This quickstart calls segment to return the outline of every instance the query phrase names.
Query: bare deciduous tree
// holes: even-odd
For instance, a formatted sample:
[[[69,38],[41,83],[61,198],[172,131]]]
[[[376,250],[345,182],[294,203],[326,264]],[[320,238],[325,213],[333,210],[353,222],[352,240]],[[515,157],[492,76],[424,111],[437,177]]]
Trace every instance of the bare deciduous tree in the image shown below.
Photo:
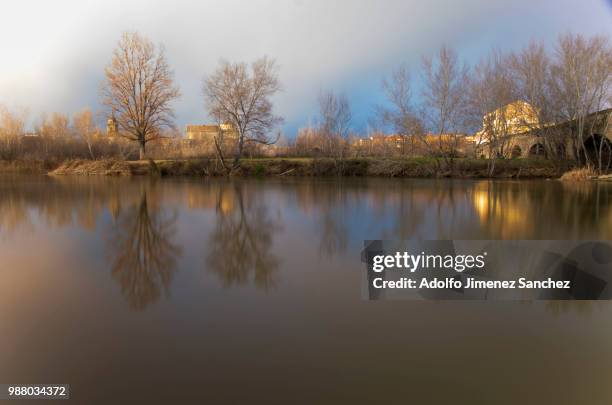
[[[113,110],[122,136],[139,143],[140,149],[140,159],[145,159],[146,143],[161,138],[161,132],[162,128],[172,128],[174,115],[171,106],[172,101],[180,96],[179,88],[174,85],[172,72],[169,67],[162,47],[158,50],[152,42],[137,33],[124,33],[114,53],[110,65],[105,69],[106,83],[103,91],[105,104]]]
[[[38,130],[39,134],[44,137],[58,139],[63,137],[67,137],[69,133],[69,119],[67,115],[62,113],[53,112],[50,117],[45,114],[42,115],[41,121]]]
[[[424,57],[422,63],[424,78],[423,100],[425,116],[425,121],[430,132],[437,136],[437,155],[442,155],[448,164],[452,164],[452,160],[456,154],[458,143],[458,137],[457,133],[465,129],[466,105],[466,99],[469,69],[466,65],[460,66],[455,52],[447,47],[441,47],[436,61],[429,57]]]
[[[72,119],[73,127],[76,132],[86,144],[91,158],[92,160],[95,159],[92,146],[95,132],[95,127],[93,119],[91,110],[87,108],[83,110],[74,114]]]
[[[28,113],[24,110],[18,111],[17,113],[9,111],[6,107],[0,105],[0,134],[4,136],[8,135],[11,136],[15,136],[22,135],[24,132],[25,121]]]
[[[222,150],[219,146],[222,142],[223,131],[219,131],[219,135],[215,141],[220,158],[226,170],[230,173],[239,167],[246,143],[272,144],[276,142],[276,138],[272,138],[269,134],[271,130],[282,122],[282,118],[274,115],[271,97],[281,89],[276,65],[274,60],[264,57],[253,62],[250,67],[245,63],[233,63],[222,61],[216,71],[205,79],[203,89],[208,114],[220,124],[230,124],[237,135],[237,145],[232,166],[226,166]]]
[[[410,139],[422,139],[426,144],[422,122],[412,104],[412,100],[411,78],[410,73],[406,66],[402,65],[398,69],[393,71],[390,77],[383,79],[382,84],[383,91],[387,100],[387,106],[376,106],[376,113],[377,119],[384,127],[388,127],[403,139],[404,144]]]
[[[479,133],[478,144],[485,144],[489,151],[489,175],[493,174],[495,167],[495,158],[500,157],[506,157],[509,153],[511,128],[509,120],[515,112],[507,107],[516,100],[516,87],[510,71],[508,57],[494,50],[490,55],[482,60],[475,68],[469,91],[469,105],[473,119],[478,120],[482,119],[482,129]]]
[[[12,159],[17,156],[21,137],[24,133],[24,128],[27,115],[27,111],[23,110],[16,112],[11,112],[5,106],[0,106],[0,139],[2,142],[2,147],[0,151],[0,158],[7,159]]]
[[[571,120],[575,122],[575,132],[572,136],[574,153],[578,160],[582,160],[588,165],[594,164],[584,147],[586,137],[589,136],[588,115],[604,108],[609,101],[612,81],[612,48],[606,36],[595,36],[587,39],[580,35],[566,34],[559,39],[554,63],[552,67],[552,89],[554,98],[558,107],[559,120]]]
[[[528,113],[517,117],[521,120],[520,125],[530,130],[532,134],[540,137],[545,148],[548,156],[563,159],[565,155],[563,134],[555,127],[549,124],[555,121],[555,115],[556,104],[551,93],[551,60],[543,44],[539,42],[532,41],[529,45],[519,52],[510,56],[510,64],[515,84],[517,88],[517,97],[526,102],[532,107]]]
[[[320,115],[319,132],[324,140],[327,153],[331,156],[342,159],[344,157],[348,142],[348,135],[352,116],[348,99],[344,94],[337,95],[331,90],[326,92],[321,92],[318,99]]]

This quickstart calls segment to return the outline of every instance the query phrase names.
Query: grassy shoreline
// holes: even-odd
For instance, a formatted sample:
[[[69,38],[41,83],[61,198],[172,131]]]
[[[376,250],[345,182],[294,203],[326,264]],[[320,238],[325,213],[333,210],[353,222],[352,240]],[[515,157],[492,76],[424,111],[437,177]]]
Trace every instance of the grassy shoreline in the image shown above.
[[[412,158],[351,158],[338,161],[327,158],[258,158],[242,160],[241,166],[233,175],[238,176],[296,176],[303,177],[348,176],[438,178],[442,177],[455,178],[488,178],[488,161],[483,159],[455,159],[451,168],[445,165],[443,161],[430,158],[410,157]],[[0,173],[16,173],[62,175],[92,175],[125,176],[151,175],[162,176],[223,176],[225,173],[221,164],[215,159],[127,161],[107,159],[105,160],[71,160],[60,163],[44,161],[0,161]],[[558,178],[570,168],[548,160],[514,159],[516,160],[497,160],[492,178]]]
[[[40,160],[0,160],[0,174],[45,174],[56,168],[59,164],[53,162]]]

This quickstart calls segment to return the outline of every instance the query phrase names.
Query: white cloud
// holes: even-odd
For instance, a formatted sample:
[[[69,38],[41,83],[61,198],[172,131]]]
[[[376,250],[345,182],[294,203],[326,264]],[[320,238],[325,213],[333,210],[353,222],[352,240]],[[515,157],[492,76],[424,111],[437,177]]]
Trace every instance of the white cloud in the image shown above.
[[[0,51],[3,55],[0,65],[0,102],[12,106],[28,106],[34,118],[43,111],[64,111],[70,113],[86,105],[97,107],[99,85],[103,78],[103,69],[122,31],[135,30],[164,45],[184,97],[176,104],[177,120],[180,126],[205,119],[200,87],[204,74],[213,70],[220,58],[239,61],[249,61],[265,54],[276,58],[280,66],[284,90],[277,98],[277,111],[286,117],[289,129],[302,124],[315,109],[316,93],[322,88],[335,88],[357,96],[356,110],[363,112],[370,101],[362,95],[393,66],[402,61],[417,62],[421,54],[430,52],[443,42],[463,49],[472,57],[494,45],[522,43],[531,36],[554,35],[565,29],[610,33],[612,22],[608,6],[602,1],[585,1],[579,11],[572,2],[538,1],[498,2],[475,0],[458,2],[437,0],[428,2],[399,0],[323,1],[302,0],[288,1],[261,0],[192,2],[188,1],[27,1],[5,3],[0,18]],[[368,117],[357,117],[356,121],[363,121]]]

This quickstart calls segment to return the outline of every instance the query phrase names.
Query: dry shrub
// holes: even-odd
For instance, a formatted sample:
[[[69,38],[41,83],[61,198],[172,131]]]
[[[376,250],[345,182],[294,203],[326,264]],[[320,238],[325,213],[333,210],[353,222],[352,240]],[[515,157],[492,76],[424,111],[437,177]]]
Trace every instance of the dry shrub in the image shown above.
[[[585,167],[581,168],[576,168],[564,173],[559,180],[566,181],[573,181],[575,182],[586,181],[595,177],[596,177],[596,173],[592,167]]]
[[[113,159],[105,159],[92,161],[86,160],[73,160],[67,161],[61,165],[56,169],[49,173],[51,175],[117,175],[128,176],[132,174],[132,172],[129,164],[125,161]]]

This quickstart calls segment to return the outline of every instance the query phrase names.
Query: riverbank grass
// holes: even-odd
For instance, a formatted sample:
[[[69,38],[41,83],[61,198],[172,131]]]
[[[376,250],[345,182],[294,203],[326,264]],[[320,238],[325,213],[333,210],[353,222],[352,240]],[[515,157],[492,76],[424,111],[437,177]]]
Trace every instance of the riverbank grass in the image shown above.
[[[334,159],[330,158],[264,158],[242,159],[240,168],[233,173],[234,176],[253,176],[257,177],[276,176],[350,176],[437,178],[445,177],[460,178],[489,178],[489,161],[483,159],[454,159],[451,164],[430,157],[390,158],[367,158]],[[65,162],[48,173],[54,175],[119,175],[123,176],[140,175],[171,176],[221,176],[227,174],[221,163],[215,159],[125,161],[109,159],[105,160],[74,160]],[[496,160],[493,178],[558,178],[563,172],[558,163],[540,159],[532,160],[524,159]]]
[[[561,181],[572,182],[579,182],[586,181],[597,178],[597,173],[590,167],[586,167],[582,168],[576,168],[568,171],[563,174],[560,179]]]

